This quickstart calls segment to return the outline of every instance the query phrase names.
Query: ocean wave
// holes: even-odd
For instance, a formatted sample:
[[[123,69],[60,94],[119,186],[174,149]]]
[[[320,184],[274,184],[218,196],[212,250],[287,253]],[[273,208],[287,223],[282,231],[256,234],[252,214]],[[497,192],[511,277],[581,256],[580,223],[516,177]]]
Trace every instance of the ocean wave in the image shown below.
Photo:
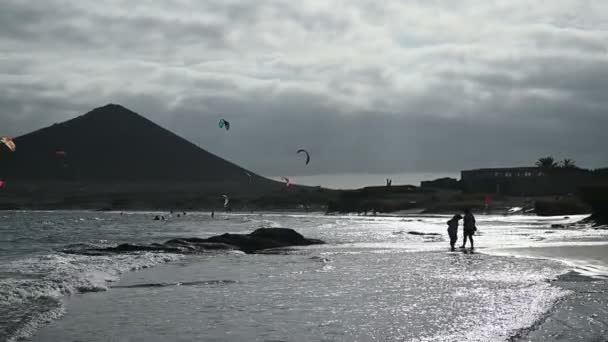
[[[13,275],[0,280],[0,317],[4,323],[0,323],[0,336],[4,335],[5,339],[10,340],[26,335],[39,325],[38,321],[48,321],[60,315],[63,309],[60,300],[63,296],[79,293],[106,291],[110,283],[118,280],[121,273],[132,270],[147,268],[158,264],[176,260],[183,256],[175,254],[145,252],[135,254],[96,256],[72,255],[60,253],[53,253],[11,261],[1,266],[3,273]],[[48,304],[53,302],[57,307]]]
[[[32,336],[41,326],[47,323],[60,318],[64,315],[65,309],[60,300],[54,298],[45,297],[32,301],[26,305],[22,305],[11,310],[9,319],[3,321],[7,322],[5,327],[0,330],[0,340],[4,340],[11,342],[22,340]]]

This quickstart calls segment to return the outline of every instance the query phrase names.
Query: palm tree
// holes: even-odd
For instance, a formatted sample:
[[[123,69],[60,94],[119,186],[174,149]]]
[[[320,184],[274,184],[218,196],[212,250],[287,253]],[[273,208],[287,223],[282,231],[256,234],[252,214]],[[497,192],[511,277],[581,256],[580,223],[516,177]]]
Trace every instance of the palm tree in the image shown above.
[[[553,169],[558,167],[558,164],[552,156],[546,156],[548,157],[539,158],[537,162],[536,161],[536,166],[542,169]]]
[[[561,167],[566,169],[570,169],[577,168],[577,167],[574,160],[570,159],[566,158],[568,159],[564,159],[561,163]]]

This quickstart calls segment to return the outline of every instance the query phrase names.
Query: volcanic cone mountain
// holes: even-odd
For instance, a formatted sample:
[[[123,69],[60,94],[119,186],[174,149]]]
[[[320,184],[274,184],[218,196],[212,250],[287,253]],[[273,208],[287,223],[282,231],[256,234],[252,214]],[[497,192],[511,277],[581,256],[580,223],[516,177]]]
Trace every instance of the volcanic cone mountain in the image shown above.
[[[145,182],[159,180],[181,182],[210,182],[251,183],[250,174],[254,180],[265,182],[268,181],[240,167],[206,151],[134,112],[119,105],[110,104],[91,111],[77,118],[42,129],[16,138],[17,152],[8,154],[4,153],[0,159],[0,175],[4,180],[77,181],[124,181]]]

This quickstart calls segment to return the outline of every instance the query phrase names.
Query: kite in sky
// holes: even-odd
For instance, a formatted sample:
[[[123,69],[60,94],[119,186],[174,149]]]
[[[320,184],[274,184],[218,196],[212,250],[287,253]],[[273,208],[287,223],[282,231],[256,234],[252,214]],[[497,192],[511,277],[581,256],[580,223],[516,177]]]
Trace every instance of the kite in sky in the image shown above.
[[[223,118],[219,120],[218,126],[221,128],[225,128],[227,131],[230,130],[230,123],[224,119]]]
[[[0,138],[0,142],[6,146],[7,148],[13,152],[16,150],[16,145],[13,140],[10,137],[4,136]]]
[[[298,149],[297,152],[298,154],[303,153],[305,153],[306,157],[306,161],[305,164],[308,165],[310,161],[310,156],[308,151],[304,149]]]

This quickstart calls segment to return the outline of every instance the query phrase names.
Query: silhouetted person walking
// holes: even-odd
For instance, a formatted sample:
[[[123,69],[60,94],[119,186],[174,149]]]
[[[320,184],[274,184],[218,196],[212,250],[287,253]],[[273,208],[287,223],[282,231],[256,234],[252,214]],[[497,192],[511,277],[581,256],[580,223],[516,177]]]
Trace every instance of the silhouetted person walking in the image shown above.
[[[448,227],[448,229],[447,229],[450,240],[451,251],[455,251],[455,244],[457,241],[457,233],[458,229],[459,221],[463,217],[459,214],[453,216],[453,218],[447,221]]]
[[[464,217],[463,226],[463,244],[460,248],[465,248],[467,237],[468,237],[471,245],[471,249],[475,248],[474,247],[473,236],[476,230],[477,230],[476,226],[476,222],[475,218],[471,212],[470,209],[467,209],[463,212],[465,213]]]

